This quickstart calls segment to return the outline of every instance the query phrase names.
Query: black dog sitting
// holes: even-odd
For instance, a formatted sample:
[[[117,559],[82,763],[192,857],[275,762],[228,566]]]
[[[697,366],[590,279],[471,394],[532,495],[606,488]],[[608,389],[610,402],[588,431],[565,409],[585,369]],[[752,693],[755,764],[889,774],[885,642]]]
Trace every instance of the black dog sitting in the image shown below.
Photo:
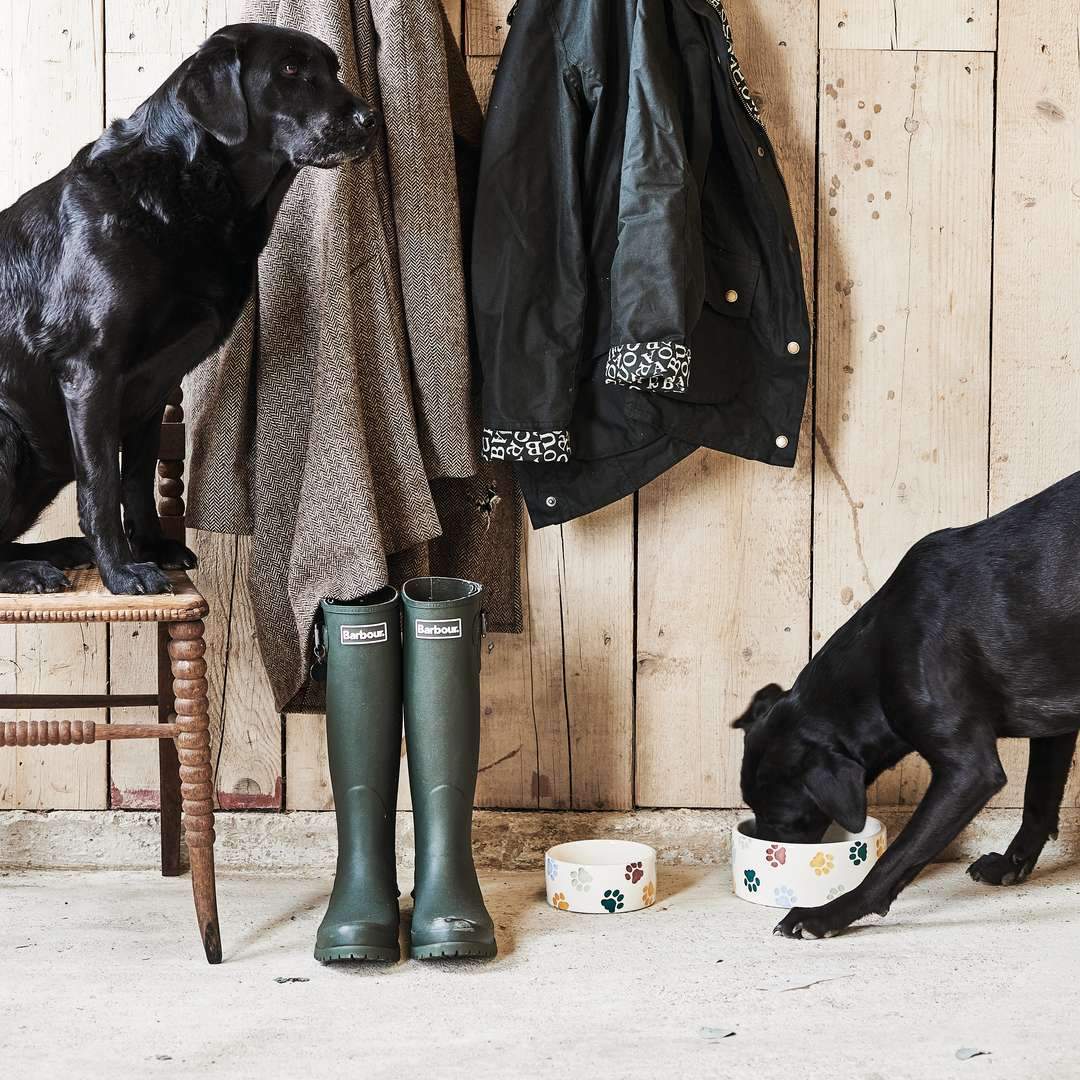
[[[1031,739],[1022,825],[1005,853],[984,855],[968,871],[974,879],[997,885],[1022,882],[1031,872],[1047,840],[1056,835],[1060,807],[1080,727],[1080,476],[1078,472],[1030,499],[976,525],[934,533],[913,546],[886,584],[827,643],[786,693],[777,685],[762,689],[736,725],[746,731],[742,778],[743,797],[756,814],[758,836],[789,842],[818,842],[832,819],[853,832],[865,826],[868,784],[912,751],[921,754],[932,768],[932,782],[906,828],[858,888],[817,909],[792,909],[775,930],[787,937],[830,936],[870,913],[885,915],[899,892],[956,837],[1007,780],[995,744],[1005,736]]]
[[[368,153],[378,121],[375,112],[340,84],[335,53],[309,34],[246,23],[219,30],[128,119],[117,122],[59,173],[0,214],[0,592],[53,592],[70,586],[63,570],[96,563],[106,586],[114,593],[159,593],[171,589],[163,569],[195,566],[194,554],[161,534],[152,492],[160,421],[168,392],[227,337],[252,289],[257,258],[269,238],[277,210],[301,166],[333,167]],[[71,479],[76,479],[80,525],[87,538],[30,545],[14,543]]]

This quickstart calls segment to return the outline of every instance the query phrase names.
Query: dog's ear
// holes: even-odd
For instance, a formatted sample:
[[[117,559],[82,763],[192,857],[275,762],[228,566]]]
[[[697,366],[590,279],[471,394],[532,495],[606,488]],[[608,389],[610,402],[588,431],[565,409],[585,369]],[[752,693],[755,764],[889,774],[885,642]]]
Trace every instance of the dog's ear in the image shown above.
[[[830,752],[824,759],[811,766],[804,778],[804,787],[815,804],[834,821],[847,831],[853,833],[861,831],[865,826],[867,811],[866,777],[864,769],[852,759]]]
[[[739,729],[747,729],[765,717],[784,693],[783,689],[778,684],[770,684],[756,692],[749,707],[745,713],[733,722],[733,727]]]
[[[248,109],[241,81],[241,61],[236,43],[222,36],[216,35],[206,41],[189,63],[177,88],[177,99],[195,122],[225,145],[237,146],[247,138],[249,126]]]

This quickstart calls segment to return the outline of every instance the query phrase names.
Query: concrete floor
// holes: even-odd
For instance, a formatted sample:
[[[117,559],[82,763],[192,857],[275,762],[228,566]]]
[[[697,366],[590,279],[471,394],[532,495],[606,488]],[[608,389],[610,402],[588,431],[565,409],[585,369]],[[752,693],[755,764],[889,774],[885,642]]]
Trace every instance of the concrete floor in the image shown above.
[[[539,875],[516,873],[484,879],[503,954],[494,962],[319,967],[310,948],[330,884],[317,879],[223,876],[219,886],[226,963],[215,969],[204,964],[195,934],[187,879],[165,881],[148,872],[11,872],[0,875],[0,1070],[10,1078],[220,1077],[245,1078],[574,1078],[738,1077],[742,1080],[943,1077],[1080,1077],[1080,866],[1052,862],[1021,888],[995,891],[969,881],[958,864],[936,866],[902,896],[890,918],[833,941],[789,942],[769,935],[777,913],[733,899],[725,874],[715,869],[664,869],[659,903],[651,911],[612,917],[556,913],[544,905]],[[960,1048],[984,1049],[989,1055],[960,1061]]]

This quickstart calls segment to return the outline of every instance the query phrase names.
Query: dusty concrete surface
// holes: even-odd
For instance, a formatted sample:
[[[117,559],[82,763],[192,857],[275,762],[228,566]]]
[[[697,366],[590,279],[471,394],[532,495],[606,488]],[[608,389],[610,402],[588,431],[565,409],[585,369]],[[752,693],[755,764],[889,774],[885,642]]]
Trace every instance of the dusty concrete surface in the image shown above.
[[[601,836],[632,839],[656,846],[660,862],[668,865],[727,866],[729,860],[731,827],[747,813],[741,810],[674,809],[601,812],[478,811],[474,817],[474,844],[478,866],[494,871],[525,870],[541,865],[546,848],[558,843]],[[159,865],[158,814],[144,811],[0,811],[0,868],[45,869],[152,869]],[[336,846],[334,814],[313,812],[256,813],[217,813],[216,863],[224,869],[291,874],[324,873],[335,864]],[[971,862],[987,850],[1004,850],[1021,821],[1018,809],[984,810],[939,859]],[[1080,858],[1080,810],[1068,807],[1062,811],[1060,836],[1054,848],[1056,856]],[[412,867],[412,814],[398,813],[398,862],[404,871]],[[910,807],[875,808],[894,839],[913,812]]]
[[[668,868],[662,874],[660,901],[651,911],[617,916],[579,916],[546,908],[538,875],[521,873],[484,877],[503,952],[494,963],[319,967],[309,951],[330,883],[325,879],[223,876],[219,887],[226,963],[211,969],[200,959],[187,879],[163,880],[147,872],[11,872],[0,875],[0,1072],[11,1078],[219,1077],[240,1078],[574,1078],[738,1077],[742,1080],[1080,1077],[1080,867],[1053,858],[1026,886],[997,892],[969,881],[957,865],[937,866],[903,895],[889,918],[833,941],[789,942],[769,935],[778,914],[734,899],[720,868]],[[960,1048],[984,1049],[989,1055],[958,1061]]]

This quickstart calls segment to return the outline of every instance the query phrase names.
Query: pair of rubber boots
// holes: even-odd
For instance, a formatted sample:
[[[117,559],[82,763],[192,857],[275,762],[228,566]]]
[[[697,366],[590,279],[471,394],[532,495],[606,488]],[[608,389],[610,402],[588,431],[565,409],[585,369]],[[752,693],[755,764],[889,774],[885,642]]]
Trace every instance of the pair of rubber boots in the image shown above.
[[[397,961],[400,957],[398,890],[396,880],[395,825],[403,714],[415,835],[415,883],[410,952],[413,959],[495,956],[494,926],[483,901],[473,861],[471,827],[479,755],[481,642],[483,634],[483,588],[477,583],[448,578],[419,578],[352,603],[322,602],[328,751],[338,830],[338,857],[334,889],[317,937],[315,956],[318,961],[363,960]]]

